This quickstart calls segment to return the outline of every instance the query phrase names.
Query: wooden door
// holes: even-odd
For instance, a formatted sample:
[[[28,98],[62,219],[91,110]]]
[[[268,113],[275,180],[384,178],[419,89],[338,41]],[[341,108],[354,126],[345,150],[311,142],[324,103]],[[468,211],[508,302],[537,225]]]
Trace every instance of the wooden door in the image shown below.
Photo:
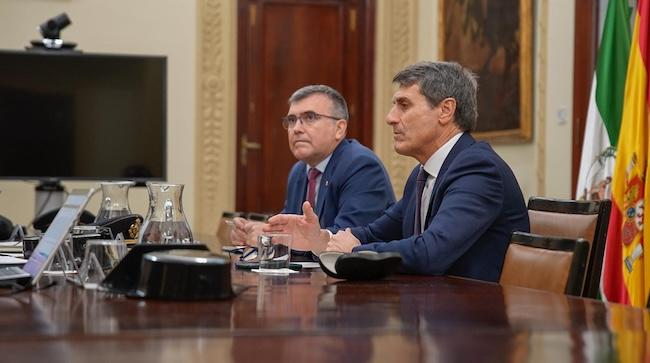
[[[298,88],[311,84],[326,84],[338,90],[346,98],[350,112],[348,135],[371,148],[372,134],[372,104],[374,7],[371,0],[240,0],[238,6],[238,97],[237,120],[238,151],[237,160],[237,209],[241,211],[275,213],[282,209],[285,197],[287,174],[296,160],[289,150],[286,131],[281,127],[281,117],[286,115],[288,108],[287,99]]]

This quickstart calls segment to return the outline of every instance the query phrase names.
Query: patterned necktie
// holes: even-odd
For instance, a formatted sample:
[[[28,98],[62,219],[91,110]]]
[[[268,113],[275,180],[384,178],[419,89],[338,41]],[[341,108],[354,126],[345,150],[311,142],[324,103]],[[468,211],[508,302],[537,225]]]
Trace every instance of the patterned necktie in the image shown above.
[[[422,196],[426,181],[429,175],[421,165],[416,178],[416,209],[415,213],[414,234],[416,236],[420,235],[422,230],[421,225],[421,204]]]
[[[307,200],[315,210],[315,200],[317,180],[318,177],[321,173],[318,169],[314,168],[310,168],[308,174],[308,181]]]

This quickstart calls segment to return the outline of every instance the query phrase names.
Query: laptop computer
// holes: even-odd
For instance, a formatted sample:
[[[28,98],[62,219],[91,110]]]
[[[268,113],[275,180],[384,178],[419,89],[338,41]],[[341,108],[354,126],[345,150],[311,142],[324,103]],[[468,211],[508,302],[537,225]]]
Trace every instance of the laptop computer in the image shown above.
[[[37,282],[46,268],[52,260],[59,248],[83,211],[88,201],[96,189],[75,189],[69,193],[64,203],[50,225],[46,232],[42,236],[40,241],[30,257],[23,267],[12,266],[0,267],[0,284],[5,285],[8,283],[15,282],[25,286],[31,285]]]

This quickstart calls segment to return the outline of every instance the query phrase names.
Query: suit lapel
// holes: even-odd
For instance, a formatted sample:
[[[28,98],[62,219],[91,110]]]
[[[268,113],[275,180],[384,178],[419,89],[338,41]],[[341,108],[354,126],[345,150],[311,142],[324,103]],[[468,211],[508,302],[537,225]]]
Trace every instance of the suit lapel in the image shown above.
[[[295,191],[297,195],[294,196],[295,203],[294,207],[297,214],[302,214],[302,205],[305,200],[307,189],[307,179],[306,164],[302,163],[302,170],[299,174]]]
[[[330,180],[334,174],[338,163],[338,160],[344,152],[350,141],[344,138],[337,146],[333,152],[331,157],[324,172],[321,177],[316,204],[316,214],[321,218],[326,202],[330,199],[325,197],[330,194]]]
[[[437,213],[438,205],[437,201],[439,198],[439,186],[443,183],[446,172],[452,162],[459,153],[468,147],[475,143],[475,139],[467,132],[465,132],[451,150],[442,165],[434,184],[426,219],[425,228],[429,225],[433,216]]]
[[[416,190],[415,179],[421,164],[418,164],[412,171],[407,180],[404,195],[404,197],[409,199],[403,199],[402,209],[403,207],[402,216],[403,216],[402,233],[403,237],[406,238],[413,236],[415,220],[416,196]]]

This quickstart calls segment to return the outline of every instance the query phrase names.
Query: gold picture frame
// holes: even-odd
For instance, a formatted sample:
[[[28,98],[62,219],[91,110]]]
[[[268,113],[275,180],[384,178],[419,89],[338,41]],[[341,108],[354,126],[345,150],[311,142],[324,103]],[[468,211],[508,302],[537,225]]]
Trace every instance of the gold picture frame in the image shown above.
[[[439,56],[443,60],[457,61],[477,74],[479,83],[478,100],[478,118],[477,129],[472,133],[476,138],[496,142],[526,142],[531,140],[532,134],[532,14],[532,0],[440,0]]]

